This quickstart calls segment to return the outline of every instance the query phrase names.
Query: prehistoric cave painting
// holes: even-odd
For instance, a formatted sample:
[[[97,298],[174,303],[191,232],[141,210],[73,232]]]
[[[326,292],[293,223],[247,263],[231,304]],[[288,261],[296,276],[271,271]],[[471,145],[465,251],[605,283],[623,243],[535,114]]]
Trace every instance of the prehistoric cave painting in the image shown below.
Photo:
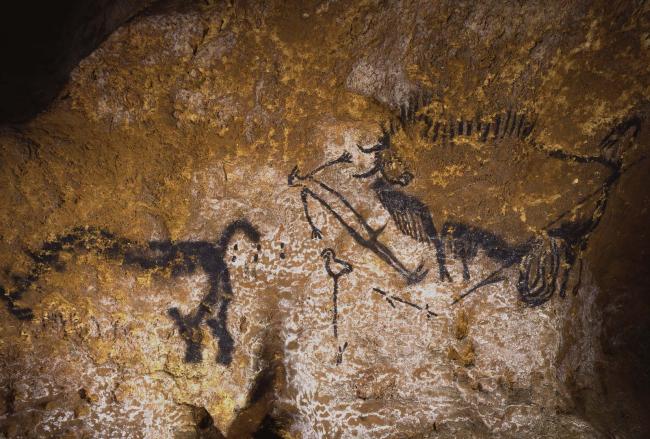
[[[332,306],[332,326],[335,339],[338,340],[338,305],[339,279],[352,272],[353,268],[352,265],[347,262],[337,258],[334,250],[330,248],[326,248],[321,252],[321,256],[324,260],[324,266],[327,273],[333,281]],[[343,347],[339,346],[336,363],[337,365],[341,363],[343,354],[347,346],[347,342],[345,342]]]
[[[227,328],[228,310],[233,294],[228,266],[225,259],[230,241],[237,232],[241,232],[251,241],[259,246],[260,234],[248,220],[237,220],[228,224],[217,241],[150,241],[144,245],[95,227],[76,227],[71,232],[43,244],[40,250],[27,253],[35,263],[27,275],[12,275],[14,289],[9,291],[0,286],[0,291],[9,311],[19,320],[32,320],[33,310],[16,304],[41,276],[52,269],[60,271],[66,269],[60,257],[61,253],[71,253],[89,251],[130,266],[134,266],[147,270],[167,270],[173,277],[194,273],[200,268],[209,278],[209,289],[197,307],[185,316],[175,307],[168,310],[186,344],[185,362],[195,363],[202,361],[202,332],[200,327],[204,320],[218,342],[219,352],[217,358],[218,364],[229,365],[232,360],[234,341]]]
[[[460,139],[475,139],[483,143],[489,142],[497,142],[503,139],[512,138],[527,142],[536,126],[538,118],[525,112],[511,109],[496,114],[486,121],[479,114],[473,118],[455,117],[451,116],[443,120],[435,118],[429,114],[418,111],[431,102],[431,95],[424,93],[410,96],[408,103],[401,104],[399,116],[389,122],[388,128],[382,126],[383,134],[378,143],[385,143],[390,141],[390,136],[394,135],[403,127],[418,125],[418,134],[420,138],[432,144],[439,144],[444,145],[451,144]]]
[[[303,176],[298,173],[298,168],[294,167],[288,177],[288,185],[294,187],[301,187],[301,199],[306,219],[311,229],[312,239],[322,239],[322,231],[316,227],[309,212],[308,199],[311,198],[316,201],[328,211],[343,227],[350,236],[361,246],[372,251],[383,261],[392,267],[411,284],[416,283],[423,279],[428,271],[423,269],[424,263],[420,264],[415,270],[408,270],[405,265],[401,262],[388,247],[377,239],[383,228],[373,229],[366,220],[350,203],[342,194],[315,177],[320,172],[327,168],[344,163],[351,163],[351,155],[345,152],[338,158],[317,167]],[[341,213],[337,210],[313,189],[307,186],[308,183],[314,185],[319,189],[334,196],[354,218],[357,224],[352,224],[345,220]]]
[[[338,350],[335,362],[337,366],[343,363],[343,355],[345,351],[348,346],[348,342],[346,341],[343,345],[338,347]]]
[[[434,242],[441,280],[452,280],[445,268],[446,259],[444,249],[451,248],[455,257],[462,261],[464,280],[470,280],[468,262],[482,250],[488,258],[498,262],[501,266],[453,301],[454,305],[483,286],[504,280],[503,270],[519,263],[519,275],[517,286],[520,300],[531,306],[538,306],[546,302],[558,290],[561,297],[565,296],[571,271],[578,261],[580,266],[574,293],[579,288],[582,270],[581,254],[586,249],[589,238],[600,222],[612,189],[624,171],[622,156],[622,139],[636,139],[641,126],[641,119],[635,115],[614,126],[599,145],[601,155],[583,156],[567,153],[561,150],[549,150],[538,144],[530,135],[536,123],[536,119],[526,123],[526,116],[509,110],[503,120],[499,114],[489,123],[477,121],[476,126],[483,127],[479,139],[484,142],[490,132],[494,140],[513,135],[552,158],[580,163],[598,163],[606,167],[610,173],[598,190],[578,202],[577,206],[563,213],[544,228],[543,233],[517,245],[510,245],[496,234],[482,228],[458,222],[444,222],[439,233],[435,230],[430,210],[417,198],[398,189],[408,185],[414,177],[408,170],[393,176],[385,170],[391,163],[391,137],[398,129],[423,118],[414,116],[418,109],[416,100],[410,110],[402,107],[398,123],[392,123],[390,130],[384,129],[378,143],[369,148],[358,147],[363,153],[374,154],[374,165],[369,171],[356,175],[357,179],[379,175],[371,185],[382,205],[390,214],[400,232],[420,242]],[[595,208],[586,219],[569,221],[563,219],[597,195]],[[472,135],[471,125],[461,120],[457,125],[456,135]],[[455,123],[445,124],[449,141],[453,141]],[[420,136],[427,137],[428,131],[422,130]]]
[[[434,123],[428,115],[418,114],[418,109],[426,99],[419,98],[402,107],[398,118],[390,123],[388,128],[382,127],[382,134],[375,145],[366,148],[358,146],[361,152],[374,155],[374,164],[369,170],[354,175],[359,179],[375,178],[370,187],[401,233],[419,242],[434,245],[440,280],[453,281],[446,267],[446,252],[448,248],[462,264],[464,281],[470,279],[468,263],[475,258],[480,250],[490,259],[495,261],[501,266],[455,299],[454,305],[482,287],[505,280],[504,270],[519,264],[517,287],[520,300],[531,306],[538,306],[546,302],[558,291],[561,297],[565,297],[571,271],[579,263],[578,279],[572,291],[578,292],[582,270],[581,256],[587,246],[590,237],[600,222],[613,187],[624,171],[622,157],[624,140],[635,140],[641,127],[641,119],[636,116],[630,117],[613,127],[599,145],[600,155],[584,156],[546,148],[536,142],[531,134],[536,124],[536,118],[510,110],[488,121],[460,119]],[[446,221],[438,230],[433,220],[430,208],[419,199],[403,190],[415,176],[394,163],[399,160],[391,147],[392,136],[414,124],[424,125],[418,134],[428,141],[450,143],[462,136],[475,136],[480,141],[491,139],[495,141],[510,137],[546,154],[549,158],[580,163],[599,163],[610,172],[598,190],[579,201],[576,206],[560,215],[546,226],[541,233],[517,244],[509,244],[498,234],[477,226],[460,222]],[[340,193],[316,178],[316,174],[329,167],[352,162],[350,154],[344,153],[341,157],[326,163],[301,176],[295,167],[289,176],[289,186],[302,186],[301,197],[307,222],[311,228],[313,238],[321,238],[322,234],[312,221],[307,202],[308,198],[315,200],[329,212],[355,241],[373,252],[405,278],[408,284],[417,283],[425,277],[428,271],[422,263],[413,271],[407,270],[390,249],[378,240],[385,227],[374,229]],[[358,224],[352,225],[322,197],[324,193],[333,195],[355,219]],[[570,214],[595,198],[595,208],[585,219],[568,220]]]
[[[372,291],[381,295],[387,302],[392,308],[396,308],[395,301],[415,309],[421,312],[424,311],[426,315],[427,319],[438,316],[438,314],[434,312],[429,309],[429,305],[426,303],[424,307],[405,299],[382,290],[378,288],[373,288]]]
[[[315,177],[317,173],[329,167],[344,163],[350,163],[351,156],[346,152],[336,159],[319,166],[305,175],[300,175],[296,166],[288,177],[288,185],[301,187],[301,199],[306,219],[311,229],[312,239],[322,239],[322,231],[315,226],[309,211],[308,199],[312,198],[327,210],[343,227],[346,231],[358,244],[371,251],[400,274],[409,285],[420,282],[429,273],[422,262],[413,270],[408,270],[402,262],[394,255],[393,251],[377,239],[388,224],[374,230],[366,220],[350,203],[342,194]],[[437,251],[437,259],[441,280],[452,280],[446,268],[446,260],[443,241],[449,234],[439,236],[427,207],[416,198],[399,191],[390,189],[396,181],[384,175],[381,168],[382,174],[371,186],[402,232],[412,237],[417,237],[425,242],[433,242]],[[344,219],[342,213],[337,210],[317,192],[305,184],[314,185],[339,200],[348,212],[352,214],[358,224],[352,224]],[[466,236],[463,228],[452,229],[451,225],[447,224],[446,231],[455,231],[457,252],[465,257],[465,267],[468,257],[476,255],[470,251],[470,246],[462,246],[461,243]],[[420,223],[406,222],[397,214],[400,210],[408,215],[420,215]],[[364,178],[375,174],[379,169],[376,164],[372,172],[355,175],[355,177]],[[399,184],[404,186],[413,178],[407,174],[400,177]],[[485,281],[481,286],[504,279],[495,275]],[[368,149],[359,148],[364,152],[380,151],[376,146]],[[496,242],[503,242],[494,235],[488,235]],[[468,270],[464,270],[468,277]],[[523,254],[515,257],[521,258]]]

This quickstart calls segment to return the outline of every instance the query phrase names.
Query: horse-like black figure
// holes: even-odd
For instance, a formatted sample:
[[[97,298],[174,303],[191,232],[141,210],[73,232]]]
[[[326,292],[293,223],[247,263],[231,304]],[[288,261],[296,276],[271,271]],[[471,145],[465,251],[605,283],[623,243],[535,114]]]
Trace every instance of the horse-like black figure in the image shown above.
[[[155,240],[142,244],[116,235],[100,228],[92,227],[77,227],[69,232],[43,244],[40,250],[28,253],[34,263],[27,275],[11,275],[14,287],[8,290],[0,286],[0,293],[10,313],[20,320],[32,320],[33,309],[17,305],[22,297],[41,276],[51,270],[63,271],[65,267],[60,257],[61,253],[71,253],[88,251],[126,265],[148,270],[168,269],[173,277],[194,273],[200,269],[208,275],[209,289],[197,307],[187,315],[182,315],[178,308],[170,308],[167,313],[175,322],[186,345],[185,362],[196,363],[202,361],[202,332],[200,326],[205,322],[218,342],[219,352],[216,359],[219,364],[230,365],[235,342],[227,328],[228,310],[233,294],[229,271],[225,258],[230,241],[237,232],[242,232],[253,243],[259,243],[260,234],[249,221],[242,219],[228,224],[217,241],[185,241]]]

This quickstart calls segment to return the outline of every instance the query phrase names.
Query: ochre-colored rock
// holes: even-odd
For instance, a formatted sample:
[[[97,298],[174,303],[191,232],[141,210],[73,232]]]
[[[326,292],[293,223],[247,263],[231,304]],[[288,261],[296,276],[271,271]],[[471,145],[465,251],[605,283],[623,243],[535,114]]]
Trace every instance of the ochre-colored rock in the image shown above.
[[[623,400],[631,382],[605,366],[621,356],[611,332],[633,331],[633,323],[612,324],[612,303],[630,304],[645,284],[633,276],[645,262],[639,249],[647,235],[648,111],[650,47],[647,4],[600,2],[336,2],[161,2],[124,24],[74,69],[69,83],[48,109],[27,123],[0,128],[0,286],[3,299],[0,347],[0,433],[7,437],[108,437],[179,438],[202,437],[366,438],[433,437],[574,438],[641,437],[648,425],[640,399]]]

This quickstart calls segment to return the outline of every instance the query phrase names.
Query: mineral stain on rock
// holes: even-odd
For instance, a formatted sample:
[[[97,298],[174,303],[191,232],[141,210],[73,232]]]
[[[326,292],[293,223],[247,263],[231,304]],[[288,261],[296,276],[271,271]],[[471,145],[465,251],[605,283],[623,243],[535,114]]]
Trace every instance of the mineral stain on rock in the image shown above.
[[[125,1],[105,8],[104,24],[89,41],[99,42],[112,28],[140,10],[76,65],[61,92],[46,109],[23,123],[0,126],[0,330],[0,437],[281,437],[285,438],[486,437],[645,437],[650,432],[645,413],[648,401],[647,276],[649,142],[648,115],[648,9],[646,4],[576,1],[543,3],[374,2],[182,2],[163,0],[137,6]],[[42,109],[25,110],[26,101],[3,106],[2,120],[19,120]],[[93,12],[87,27],[99,21]]]

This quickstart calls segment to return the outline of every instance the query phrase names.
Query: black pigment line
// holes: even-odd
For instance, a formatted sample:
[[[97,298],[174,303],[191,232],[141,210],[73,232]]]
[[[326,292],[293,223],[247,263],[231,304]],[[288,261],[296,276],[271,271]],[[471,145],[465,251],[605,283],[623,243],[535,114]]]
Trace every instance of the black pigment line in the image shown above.
[[[487,140],[489,133],[490,127],[490,123],[486,123],[485,126],[484,130],[481,136],[481,142],[485,143]]]
[[[500,131],[501,117],[501,115],[497,115],[495,119],[495,126],[494,135],[494,139],[497,139]]]
[[[420,200],[397,189],[384,178],[378,178],[372,183],[371,187],[375,192],[381,204],[389,213],[400,231],[404,234],[422,242],[427,243],[432,242],[435,246],[440,278],[442,280],[452,280],[445,263],[446,259],[444,247],[433,222],[430,211]],[[415,230],[421,230],[423,233],[416,233]]]
[[[409,283],[419,282],[426,274],[422,269],[422,264],[414,271],[409,271],[395,256],[392,251],[377,239],[383,228],[377,229],[372,229],[364,218],[359,214],[342,194],[312,176],[308,177],[303,177],[299,175],[295,167],[288,179],[291,186],[302,186],[301,199],[306,219],[312,231],[312,237],[316,239],[322,238],[322,232],[315,225],[309,211],[308,198],[314,199],[330,213],[343,227],[346,231],[357,243],[373,252],[402,275]],[[369,236],[369,240],[365,238],[353,227],[323,198],[302,183],[310,181],[342,201],[347,210],[351,212]],[[387,147],[383,145],[377,145],[366,150],[360,147],[362,151],[372,151],[379,152]],[[372,171],[371,174],[377,171]]]
[[[524,130],[522,134],[522,139],[526,139],[531,134],[535,127],[537,122],[537,116]]]
[[[378,231],[369,226],[365,219],[351,204],[344,196],[337,191],[332,188],[321,181],[314,179],[313,181],[322,188],[328,192],[332,194],[344,204],[344,205],[353,215],[362,226],[369,236],[374,237],[378,236]]]
[[[315,168],[304,176],[297,176],[298,169],[297,165],[288,176],[288,182],[291,186],[295,178],[304,179],[311,177],[327,168],[338,164],[345,163],[351,163],[351,155],[345,151],[341,156],[335,159],[329,161]]]
[[[248,220],[242,219],[229,223],[216,241],[152,241],[141,243],[124,238],[97,227],[77,227],[53,240],[44,243],[38,251],[28,252],[34,263],[27,275],[12,275],[14,287],[10,292],[0,285],[0,291],[9,311],[18,319],[29,320],[33,318],[32,309],[20,307],[16,303],[42,275],[52,270],[62,271],[66,268],[60,257],[62,253],[72,254],[83,251],[88,251],[111,260],[116,260],[127,266],[133,266],[146,270],[169,270],[174,277],[195,272],[200,269],[207,274],[209,281],[208,291],[194,310],[184,316],[176,307],[168,309],[168,315],[175,323],[186,344],[185,362],[195,363],[202,361],[202,332],[199,326],[204,322],[210,327],[219,347],[217,362],[224,365],[231,364],[234,341],[227,328],[228,308],[233,296],[228,266],[225,260],[226,252],[234,235],[241,232],[253,243],[259,243],[260,234]],[[211,315],[214,308],[218,309],[216,317]]]
[[[426,275],[426,271],[422,271],[422,264],[414,271],[409,271],[396,257],[389,248],[375,238],[371,239],[365,239],[351,226],[346,222],[338,212],[334,209],[321,197],[309,188],[303,187],[301,194],[305,214],[307,221],[312,229],[312,237],[319,239],[322,238],[322,232],[313,224],[307,204],[307,197],[310,197],[319,202],[343,227],[350,236],[360,245],[372,251],[383,261],[392,267],[406,279],[408,284],[418,282]]]
[[[510,137],[512,137],[516,124],[517,120],[517,116],[516,111],[513,116],[512,124],[511,125],[508,135]]]
[[[517,138],[521,138],[521,132],[523,124],[525,120],[525,114],[522,114],[520,118],[516,136]]]
[[[406,170],[396,177],[384,169],[391,161],[390,156],[381,153],[391,148],[391,136],[398,130],[405,127],[390,120],[390,131],[383,130],[377,144],[367,148],[359,147],[362,152],[375,154],[372,169],[354,176],[358,178],[376,177],[371,187],[401,233],[421,242],[434,243],[441,279],[452,280],[446,269],[445,246],[451,248],[455,257],[460,258],[463,265],[463,278],[469,280],[469,263],[481,249],[489,258],[499,262],[504,268],[520,263],[520,277],[517,287],[520,299],[532,307],[543,303],[555,293],[559,281],[559,296],[565,295],[570,270],[580,258],[590,235],[599,223],[612,187],[621,175],[620,141],[631,129],[635,138],[640,126],[640,118],[632,117],[615,126],[600,144],[602,155],[582,156],[559,150],[546,150],[535,142],[527,140],[536,127],[537,117],[528,122],[525,114],[518,115],[515,110],[509,109],[505,114],[497,113],[493,119],[493,123],[483,122],[477,117],[476,132],[481,141],[486,142],[491,130],[495,139],[516,135],[519,139],[528,141],[532,147],[541,150],[550,158],[581,163],[599,163],[611,169],[610,175],[603,184],[600,198],[592,215],[585,220],[566,221],[553,227],[568,215],[563,214],[552,223],[538,236],[520,244],[509,245],[497,235],[481,228],[462,224],[445,222],[439,232],[434,224],[431,211],[418,199],[399,189],[408,185],[414,177]],[[307,187],[301,192],[306,218],[312,229],[312,236],[318,238],[322,236],[309,217],[307,198],[314,198],[338,221],[355,241],[372,251],[406,278],[409,283],[420,281],[426,274],[422,263],[411,273],[394,256],[391,251],[376,239],[383,229],[373,230],[356,210],[335,189],[317,182],[320,188],[336,196],[355,217],[370,238],[366,239],[320,196]],[[471,135],[470,123],[451,118],[447,122],[435,121],[431,141],[452,142],[455,136]],[[431,126],[425,117],[416,114],[417,106],[410,100],[403,119],[407,124],[425,121],[427,129],[422,131],[422,137],[429,136]],[[497,276],[484,279],[471,292],[498,280]],[[587,200],[580,200],[575,208],[580,207]],[[458,133],[453,132],[458,122]],[[554,281],[545,281],[550,276]]]
[[[340,346],[338,347],[338,351],[336,359],[336,364],[337,366],[341,364],[343,360],[343,355],[348,345],[348,344],[347,340],[342,347]]]
[[[549,158],[580,163],[598,163],[607,167],[611,172],[597,192],[601,194],[591,215],[587,215],[586,219],[560,222],[572,211],[582,206],[591,196],[581,199],[574,208],[562,214],[551,223],[537,236],[519,244],[509,245],[502,238],[487,230],[466,224],[445,222],[439,232],[434,224],[431,212],[419,199],[402,191],[401,187],[407,186],[415,177],[409,172],[404,170],[397,178],[385,171],[385,167],[392,163],[390,156],[380,152],[391,148],[391,134],[384,132],[375,145],[368,148],[359,148],[363,153],[375,153],[374,165],[369,171],[354,176],[358,178],[377,176],[371,187],[401,233],[421,242],[434,243],[441,279],[452,280],[445,268],[446,262],[445,247],[451,248],[455,257],[460,258],[463,265],[463,276],[466,281],[470,279],[468,263],[482,250],[491,259],[500,263],[503,269],[519,263],[519,279],[517,286],[520,300],[531,306],[538,306],[546,302],[559,289],[559,296],[564,296],[567,288],[570,271],[581,258],[590,236],[600,222],[612,188],[622,173],[621,140],[630,134],[635,139],[640,129],[641,119],[637,116],[633,116],[616,125],[600,143],[601,155],[583,156],[559,150],[548,150],[533,140],[528,140],[535,128],[538,120],[536,116],[529,121],[524,113],[520,114],[510,108],[505,114],[498,113],[493,117],[494,129],[491,122],[483,122],[477,117],[477,136],[484,143],[492,130],[494,139],[516,136],[546,154]],[[453,142],[455,122],[452,117],[448,122],[435,121],[432,140],[435,144],[442,126],[441,143],[445,144],[447,137]],[[484,286],[502,280],[500,276],[492,274],[462,295],[461,299]],[[469,123],[465,124],[458,121],[458,136],[471,134]]]
[[[393,295],[393,296],[390,298],[407,305],[415,308],[419,310],[421,310],[423,309],[419,306],[415,304],[405,300]]]
[[[383,296],[386,300],[391,306],[391,307],[396,308],[393,300],[401,303],[416,309],[419,311],[425,311],[428,318],[432,316],[438,316],[438,314],[434,312],[429,309],[428,304],[424,307],[421,306],[406,300],[395,295],[390,295],[386,292],[373,286],[372,291],[376,292]]]
[[[377,288],[373,288],[373,292],[374,291],[382,295],[387,301],[391,306],[391,307],[395,308],[395,304],[394,303],[391,299],[392,298],[388,297],[387,293]]]
[[[500,275],[502,271],[510,266],[510,265],[506,266],[503,266],[493,272],[481,281],[472,287],[462,294],[452,302],[452,306],[456,304],[472,293],[476,291],[482,287],[505,280],[505,277]]]
[[[431,117],[427,115],[424,115],[422,120],[424,121],[425,125],[425,126],[422,130],[420,136],[425,139],[429,137],[429,133],[432,127],[433,123],[433,121]]]
[[[334,250],[330,248],[326,248],[321,252],[321,256],[324,260],[326,272],[333,280],[333,293],[332,297],[333,301],[332,319],[332,325],[335,339],[338,339],[338,304],[339,282],[340,278],[352,272],[353,268],[351,264],[336,257]]]
[[[431,141],[435,143],[438,137],[439,131],[441,124],[441,123],[437,121],[435,124],[434,130],[434,134],[432,139],[433,140]]]
[[[503,132],[500,137],[503,138],[504,138],[507,133],[511,116],[512,110],[508,110],[507,112],[507,116],[504,124],[504,128]]]

